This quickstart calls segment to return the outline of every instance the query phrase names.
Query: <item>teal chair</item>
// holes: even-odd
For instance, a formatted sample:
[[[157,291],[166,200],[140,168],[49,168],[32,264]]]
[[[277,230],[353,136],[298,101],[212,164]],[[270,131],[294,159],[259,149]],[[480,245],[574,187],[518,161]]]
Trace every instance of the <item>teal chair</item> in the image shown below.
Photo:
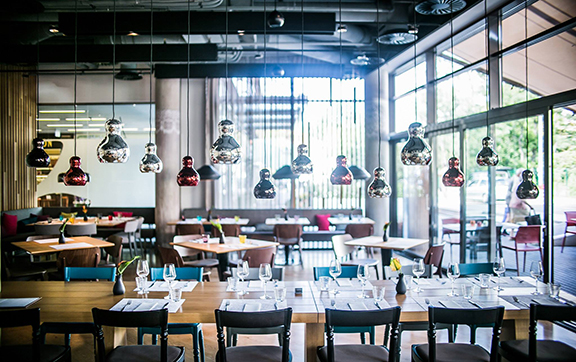
[[[465,276],[483,273],[487,274],[494,275],[493,267],[493,263],[468,263],[464,264],[459,264],[460,274],[461,276]]]
[[[365,344],[366,340],[365,337],[365,333],[369,333],[370,344],[375,345],[375,326],[352,326],[334,326],[334,333],[360,333],[361,344]],[[349,278],[349,279],[357,277],[358,266],[342,266],[341,269],[342,271],[338,278]],[[331,277],[329,273],[329,267],[314,267],[314,280],[318,281],[320,277],[325,276]]]
[[[204,344],[202,327],[200,323],[168,323],[168,334],[179,335],[189,334],[192,335],[193,345],[193,354],[195,362],[205,362]],[[176,276],[177,280],[191,280],[202,281],[203,267],[184,267],[182,268],[176,268]],[[143,338],[144,334],[151,334],[152,345],[157,345],[157,337],[161,332],[160,328],[154,328],[140,327],[138,330],[138,344],[143,345]],[[163,279],[163,268],[151,268],[151,280],[154,281]]]
[[[102,280],[115,281],[116,269],[115,267],[64,267],[64,279],[67,283],[72,280],[93,280],[97,279]]]

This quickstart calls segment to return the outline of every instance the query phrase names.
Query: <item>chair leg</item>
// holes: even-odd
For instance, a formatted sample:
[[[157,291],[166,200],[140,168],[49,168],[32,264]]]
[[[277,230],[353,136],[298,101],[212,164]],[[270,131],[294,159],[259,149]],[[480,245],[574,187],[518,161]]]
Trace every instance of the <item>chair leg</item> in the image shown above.
[[[360,333],[360,336],[361,344],[365,344],[366,340],[365,337],[365,333]]]
[[[452,326],[448,328],[448,331],[449,343],[453,343],[455,342],[457,333],[458,325],[452,325]]]
[[[229,332],[228,328],[227,327],[226,334],[226,345],[227,347],[231,347],[232,345],[232,336]]]
[[[192,337],[193,343],[193,354],[194,362],[200,362],[199,357],[199,337],[197,329],[193,329]]]
[[[290,249],[290,245],[285,245],[285,265],[288,266],[289,264]]]
[[[528,253],[524,252],[523,268],[523,272],[525,272],[526,260],[526,254]]]
[[[199,341],[200,345],[199,346],[200,350],[200,354],[201,362],[205,362],[204,342],[203,332],[200,325],[199,327],[199,332],[198,330],[199,337]]]
[[[477,326],[475,325],[471,325],[470,328],[470,342],[471,344],[475,344],[476,342],[476,332]]]
[[[519,275],[519,261],[518,256],[518,252],[517,250],[515,251],[516,255],[516,260],[517,272],[518,277]]]
[[[376,265],[374,266],[377,280],[379,280],[379,275],[378,266]]]
[[[567,224],[566,224],[564,236],[561,249],[561,253],[563,253],[564,248],[567,235],[567,226],[568,228]]]
[[[370,344],[373,345],[375,345],[375,327],[372,327],[370,332],[369,333]]]
[[[138,345],[142,345],[143,343],[143,332],[142,328],[138,328],[138,333],[137,331],[138,336],[137,337],[137,341]]]

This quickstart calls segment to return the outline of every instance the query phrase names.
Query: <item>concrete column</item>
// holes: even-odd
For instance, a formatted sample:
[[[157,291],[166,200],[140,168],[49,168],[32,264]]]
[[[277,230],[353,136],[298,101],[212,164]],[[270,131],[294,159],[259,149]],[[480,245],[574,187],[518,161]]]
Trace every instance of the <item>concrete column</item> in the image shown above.
[[[375,70],[365,78],[366,96],[365,109],[365,146],[366,152],[365,167],[372,175],[374,168],[379,166],[384,168],[387,172],[386,176],[388,183],[393,176],[388,172],[389,168],[389,144],[387,141],[389,133],[388,108],[388,73],[382,70],[380,72],[380,92],[378,92],[378,71]],[[383,224],[390,221],[390,204],[388,198],[373,198],[366,197],[366,216],[374,220],[377,223],[374,225],[375,235],[383,235]],[[379,138],[382,138],[380,160],[380,164],[378,164]],[[372,176],[362,191],[366,193],[366,188],[372,180]],[[378,114],[378,105],[380,106],[380,120]],[[380,123],[380,131],[381,137],[379,137],[379,121]],[[396,190],[392,190],[394,198]],[[380,97],[380,104],[378,102],[378,97]]]
[[[180,79],[156,79],[156,135],[157,153],[162,160],[164,165],[163,171],[156,175],[156,206],[155,210],[156,238],[160,246],[166,246],[171,240],[174,233],[174,226],[168,226],[167,222],[180,219],[180,190],[175,178],[181,167],[180,162],[181,158],[180,151]]]

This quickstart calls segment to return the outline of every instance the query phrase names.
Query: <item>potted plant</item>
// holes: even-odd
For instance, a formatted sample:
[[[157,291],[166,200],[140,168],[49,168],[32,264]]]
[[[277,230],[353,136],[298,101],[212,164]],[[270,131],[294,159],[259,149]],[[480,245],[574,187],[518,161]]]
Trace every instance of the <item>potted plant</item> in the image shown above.
[[[387,230],[390,224],[390,222],[386,222],[383,227],[383,240],[384,242],[388,241],[388,239]]]
[[[125,289],[122,278],[123,273],[134,261],[135,260],[139,258],[139,256],[134,256],[131,260],[127,261],[125,260],[120,262],[117,267],[115,284],[114,285],[113,290],[113,294],[116,295],[121,295],[125,293]]]
[[[398,258],[392,258],[391,260],[390,267],[392,271],[397,271],[398,273],[398,281],[396,287],[397,294],[405,294],[407,289],[404,280],[404,275],[402,272],[402,266]]]
[[[225,242],[225,236],[222,227],[221,222],[220,224],[219,220],[215,220],[217,221],[211,221],[212,226],[216,228],[220,233],[220,238],[219,242],[220,244],[224,244]]]
[[[60,243],[58,244],[64,244],[65,242],[65,230],[67,223],[69,219],[64,219],[63,223],[62,224],[59,229],[60,234],[58,242]]]

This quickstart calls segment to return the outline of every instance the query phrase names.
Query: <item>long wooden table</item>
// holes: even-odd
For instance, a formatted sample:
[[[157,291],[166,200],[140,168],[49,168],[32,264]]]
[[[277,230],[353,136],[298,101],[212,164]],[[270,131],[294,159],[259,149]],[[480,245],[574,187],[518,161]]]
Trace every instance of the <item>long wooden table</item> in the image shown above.
[[[236,222],[236,218],[230,218],[212,219],[212,221],[208,221],[207,219],[203,218],[200,220],[194,218],[190,219],[180,220],[174,221],[170,221],[166,224],[171,226],[180,225],[197,224],[208,225],[212,225],[212,222],[218,222],[222,225],[239,225],[243,226],[249,224],[250,219],[246,218],[239,218]]]
[[[125,282],[127,293],[121,297],[112,294],[113,283],[104,281],[88,282],[32,281],[28,282],[3,282],[0,298],[19,297],[43,297],[30,307],[41,307],[41,321],[92,322],[91,308],[96,307],[105,309],[110,308],[123,298],[142,298],[134,290],[135,282]],[[287,289],[287,305],[293,308],[293,323],[305,323],[305,335],[306,361],[316,361],[316,347],[324,344],[324,303],[328,297],[327,292],[320,292],[312,281],[285,282]],[[241,299],[233,292],[226,292],[226,283],[210,282],[200,282],[192,292],[183,292],[184,303],[179,311],[169,314],[169,323],[186,322],[215,323],[214,310],[220,307],[223,299]],[[450,284],[430,280],[430,283],[438,283],[435,287],[425,288],[420,294],[410,291],[404,295],[396,295],[394,281],[371,281],[372,284],[386,286],[385,299],[392,307],[398,305],[402,307],[401,321],[427,321],[427,309],[418,303],[416,298],[429,298],[433,301],[450,299],[445,295],[450,289]],[[529,312],[527,308],[503,303],[507,307],[504,317],[502,339],[528,338]],[[508,288],[501,292],[500,296],[527,295],[534,290],[529,278],[524,278],[526,287]],[[122,341],[122,329],[106,330],[105,338],[109,346]],[[498,295],[491,289],[483,289],[477,298],[497,299]],[[336,298],[356,298],[357,292],[347,292],[342,289]],[[251,292],[242,299],[258,299],[263,292]],[[163,298],[167,292],[150,292],[148,298]],[[576,297],[562,292],[561,297],[574,301]],[[303,288],[303,295],[295,295],[295,287]],[[466,283],[474,280],[459,278],[456,283]],[[217,336],[205,336],[206,340]]]
[[[125,223],[137,219],[134,217],[115,217],[110,221],[106,216],[105,218],[89,217],[87,221],[84,221],[82,216],[80,216],[75,218],[74,222],[69,222],[68,225],[72,225],[91,224],[96,223],[97,227],[112,228],[116,227]],[[50,225],[57,224],[61,225],[64,221],[56,219],[50,222],[46,221],[39,221],[31,225]]]
[[[65,243],[67,249],[56,249],[51,246],[59,246],[56,236],[55,241],[48,243],[43,243],[47,240],[39,240],[39,242],[34,241],[12,242],[12,244],[26,251],[30,254],[34,255],[59,252],[65,250],[74,250],[94,248],[98,247],[103,248],[115,246],[114,244],[103,240],[90,237],[75,237],[65,238],[70,240]]]

